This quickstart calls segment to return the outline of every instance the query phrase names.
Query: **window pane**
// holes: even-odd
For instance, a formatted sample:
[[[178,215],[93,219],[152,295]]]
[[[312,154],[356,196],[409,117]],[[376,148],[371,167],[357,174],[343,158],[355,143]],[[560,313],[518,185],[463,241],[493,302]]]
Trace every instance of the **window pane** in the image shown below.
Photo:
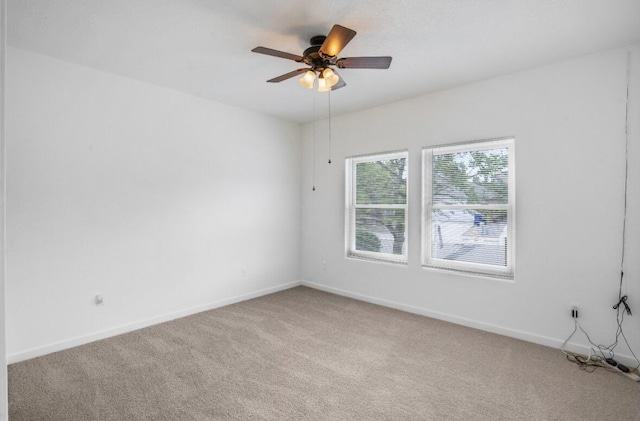
[[[432,188],[434,204],[508,204],[508,147],[497,149],[441,154],[433,154],[433,167]]]
[[[355,215],[356,219],[355,228],[355,249],[358,251],[366,251],[400,255],[406,255],[405,236],[405,209],[377,209],[357,208]]]
[[[406,204],[406,183],[407,177],[406,158],[396,158],[390,159],[367,162],[356,163],[356,204]]]
[[[432,213],[431,257],[441,259],[458,262],[476,263],[503,267],[507,266],[507,210],[466,210],[434,209]]]

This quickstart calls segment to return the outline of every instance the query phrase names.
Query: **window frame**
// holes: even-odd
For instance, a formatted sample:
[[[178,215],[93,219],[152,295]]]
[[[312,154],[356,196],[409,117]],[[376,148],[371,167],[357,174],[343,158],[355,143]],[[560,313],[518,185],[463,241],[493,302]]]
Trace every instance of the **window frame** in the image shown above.
[[[408,237],[409,231],[409,155],[408,150],[399,150],[395,151],[376,153],[347,157],[345,160],[346,187],[345,192],[346,202],[345,211],[345,257],[363,260],[391,263],[406,265],[408,261],[409,245]],[[373,162],[383,160],[396,159],[399,158],[405,158],[405,163],[406,179],[407,183],[406,188],[406,197],[405,204],[392,204],[382,205],[378,204],[360,205],[356,204],[357,190],[357,175],[356,168],[357,164],[367,162]],[[387,253],[356,250],[356,209],[361,208],[396,209],[404,209],[405,241],[404,246],[406,252],[402,255]]]
[[[427,147],[422,148],[422,234],[422,246],[421,250],[422,260],[422,267],[430,269],[439,269],[468,274],[509,280],[513,280],[515,275],[515,198],[516,194],[515,185],[515,136],[481,140],[453,144]],[[506,148],[508,149],[508,203],[492,205],[467,204],[463,205],[434,205],[432,194],[433,166],[433,156],[436,155]],[[452,261],[445,259],[432,257],[432,240],[433,236],[432,221],[432,210],[437,208],[456,209],[472,209],[505,210],[507,214],[506,235],[506,263],[504,267],[493,265],[469,262]]]

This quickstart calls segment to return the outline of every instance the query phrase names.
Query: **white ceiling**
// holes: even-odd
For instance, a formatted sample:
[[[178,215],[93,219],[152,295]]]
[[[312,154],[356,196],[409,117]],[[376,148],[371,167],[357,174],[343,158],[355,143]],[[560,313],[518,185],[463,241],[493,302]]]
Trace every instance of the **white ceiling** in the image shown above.
[[[323,95],[302,88],[295,77],[278,84],[266,83],[268,79],[301,67],[297,62],[250,52],[253,47],[262,46],[301,55],[312,35],[326,34],[335,23],[354,29],[359,34],[342,50],[341,57],[389,55],[394,58],[389,70],[343,69],[340,73],[348,86],[331,93],[332,114],[336,115],[585,54],[640,41],[640,0],[269,0],[8,0],[8,44],[90,67],[298,122],[313,120],[313,95]]]

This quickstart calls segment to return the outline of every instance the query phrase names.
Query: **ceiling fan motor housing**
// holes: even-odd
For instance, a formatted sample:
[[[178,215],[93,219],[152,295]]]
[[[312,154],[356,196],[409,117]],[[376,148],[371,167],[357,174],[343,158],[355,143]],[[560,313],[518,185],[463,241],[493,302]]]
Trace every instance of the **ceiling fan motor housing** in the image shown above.
[[[315,69],[326,67],[331,64],[330,61],[324,59],[320,54],[319,50],[321,46],[317,44],[316,46],[312,46],[306,49],[303,54],[303,62],[308,65]]]
[[[303,62],[310,66],[313,70],[317,70],[321,71],[328,66],[333,64],[330,60],[322,56],[320,49],[327,37],[323,35],[315,35],[310,40],[311,47],[307,48],[303,53]]]

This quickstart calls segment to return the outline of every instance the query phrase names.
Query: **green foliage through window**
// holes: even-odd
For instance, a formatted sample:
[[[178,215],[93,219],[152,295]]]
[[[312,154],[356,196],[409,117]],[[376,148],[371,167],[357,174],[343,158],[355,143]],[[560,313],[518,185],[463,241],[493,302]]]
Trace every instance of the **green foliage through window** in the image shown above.
[[[367,230],[361,229],[356,229],[356,249],[358,250],[376,252],[380,252],[381,246],[381,242],[377,236],[372,232]]]
[[[356,164],[356,204],[406,204],[406,158],[397,159],[381,160],[370,162],[364,162]]]
[[[350,229],[351,235],[356,236],[351,241],[352,253],[360,251],[365,252],[373,252],[398,256],[402,258],[406,257],[406,215],[407,193],[407,162],[406,153],[395,153],[391,154],[374,156],[368,158],[355,158],[351,167],[352,186],[353,190],[350,204],[352,215],[351,223],[355,223]]]
[[[434,204],[508,204],[508,148],[441,154],[433,155],[432,184],[432,192]]]

